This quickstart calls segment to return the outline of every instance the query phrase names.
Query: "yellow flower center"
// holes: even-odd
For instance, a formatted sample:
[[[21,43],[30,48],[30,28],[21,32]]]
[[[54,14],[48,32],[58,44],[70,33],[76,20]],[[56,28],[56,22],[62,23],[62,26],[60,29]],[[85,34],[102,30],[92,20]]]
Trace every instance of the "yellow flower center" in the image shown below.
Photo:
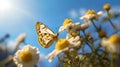
[[[99,33],[99,37],[102,38],[106,36],[106,32],[104,31],[100,31]]]
[[[22,51],[19,56],[19,59],[23,62],[28,62],[32,60],[32,54],[28,51]]]
[[[105,4],[103,7],[103,9],[109,11],[111,7],[110,4]]]
[[[112,35],[109,39],[110,42],[114,44],[117,44],[115,43],[120,44],[120,36],[116,35]]]
[[[60,50],[65,48],[69,46],[69,42],[65,39],[59,39],[57,43],[56,44],[55,49]]]
[[[63,26],[65,26],[69,24],[70,23],[72,23],[72,20],[70,19],[65,19],[63,23]]]
[[[86,15],[95,14],[97,13],[93,10],[88,10],[86,13]]]
[[[73,33],[70,34],[74,37],[78,36],[78,33],[73,32]]]

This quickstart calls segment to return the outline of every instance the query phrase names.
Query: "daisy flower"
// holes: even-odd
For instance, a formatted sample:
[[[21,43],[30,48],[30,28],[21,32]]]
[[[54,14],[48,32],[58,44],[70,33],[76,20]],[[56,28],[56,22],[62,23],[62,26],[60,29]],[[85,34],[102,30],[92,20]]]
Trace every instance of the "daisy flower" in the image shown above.
[[[103,38],[102,41],[101,45],[106,48],[108,52],[115,53],[120,53],[120,36],[116,35],[113,35],[108,38]]]
[[[64,31],[62,30],[66,30],[70,33],[77,32],[81,30],[83,30],[89,27],[89,24],[88,23],[82,24],[78,23],[80,22],[75,23],[71,22],[73,21],[69,19],[65,19],[65,21],[64,21],[62,26],[59,28],[59,32]]]
[[[104,12],[100,11],[97,13],[93,10],[88,10],[84,16],[83,16],[79,18],[86,21],[84,22],[88,22],[90,20],[94,20],[92,19],[98,20],[98,19],[103,13]]]
[[[49,62],[53,62],[52,61],[54,58],[56,56],[61,53],[61,52],[66,51],[70,48],[67,47],[71,44],[67,41],[69,40],[63,39],[59,39],[57,42],[54,50],[45,57],[47,58]]]
[[[39,52],[38,48],[30,46],[31,45],[27,45],[22,48],[24,49],[19,50],[16,52],[14,57],[13,58],[14,61],[17,66],[18,67],[32,67],[38,63],[39,57]]]
[[[72,38],[71,39],[67,40],[69,39],[59,39],[57,42],[54,50],[45,57],[47,58],[49,62],[53,62],[52,61],[54,58],[55,57],[61,53],[65,51],[68,51],[70,47],[71,48],[72,48],[79,45],[77,44],[80,44],[80,41],[77,40],[80,38],[74,38],[76,39]]]

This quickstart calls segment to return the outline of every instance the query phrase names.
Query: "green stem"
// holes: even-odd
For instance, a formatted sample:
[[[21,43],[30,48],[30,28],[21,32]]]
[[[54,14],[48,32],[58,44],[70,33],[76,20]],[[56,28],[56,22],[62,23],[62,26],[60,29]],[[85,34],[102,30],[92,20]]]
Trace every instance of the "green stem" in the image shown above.
[[[115,62],[115,54],[111,53],[111,63],[110,67],[116,67]]]
[[[87,36],[85,32],[85,30],[82,30],[83,33],[86,39],[88,38],[85,36]]]
[[[95,28],[98,33],[99,31],[93,20],[91,20],[91,21]]]
[[[95,48],[93,43],[91,45],[94,53],[95,49]]]
[[[112,22],[110,18],[109,20],[108,20],[113,28],[114,28],[115,32],[117,32],[117,29]]]
[[[108,20],[111,25],[115,31],[116,33],[118,31],[116,27],[114,25],[110,18],[110,14],[108,10],[107,13],[109,19]]]
[[[85,42],[89,47],[92,51],[93,52],[94,52],[93,48],[86,40]]]
[[[90,46],[88,42],[90,41],[87,39],[87,35],[86,35],[84,30],[82,30],[83,33],[85,37],[86,41],[86,43],[91,49],[93,52],[95,50],[94,45],[90,43]]]

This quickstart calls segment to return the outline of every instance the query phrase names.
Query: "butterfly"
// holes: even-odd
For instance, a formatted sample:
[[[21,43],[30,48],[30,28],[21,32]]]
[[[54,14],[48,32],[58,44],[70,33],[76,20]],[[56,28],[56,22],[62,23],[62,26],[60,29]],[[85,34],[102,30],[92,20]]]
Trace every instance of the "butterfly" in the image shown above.
[[[58,33],[56,34],[49,28],[44,24],[41,22],[36,22],[36,29],[38,37],[38,41],[39,43],[42,47],[46,48],[50,47],[53,43],[55,41],[58,39],[58,35],[60,35]]]

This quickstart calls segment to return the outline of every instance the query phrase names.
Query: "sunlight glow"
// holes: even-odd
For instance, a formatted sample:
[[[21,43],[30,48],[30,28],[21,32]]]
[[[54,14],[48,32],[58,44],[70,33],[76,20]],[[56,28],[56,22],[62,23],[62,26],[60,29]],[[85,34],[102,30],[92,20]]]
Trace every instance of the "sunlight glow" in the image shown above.
[[[0,0],[0,11],[2,11],[2,12],[10,10],[10,9],[12,6],[12,5],[9,1],[5,0]]]

